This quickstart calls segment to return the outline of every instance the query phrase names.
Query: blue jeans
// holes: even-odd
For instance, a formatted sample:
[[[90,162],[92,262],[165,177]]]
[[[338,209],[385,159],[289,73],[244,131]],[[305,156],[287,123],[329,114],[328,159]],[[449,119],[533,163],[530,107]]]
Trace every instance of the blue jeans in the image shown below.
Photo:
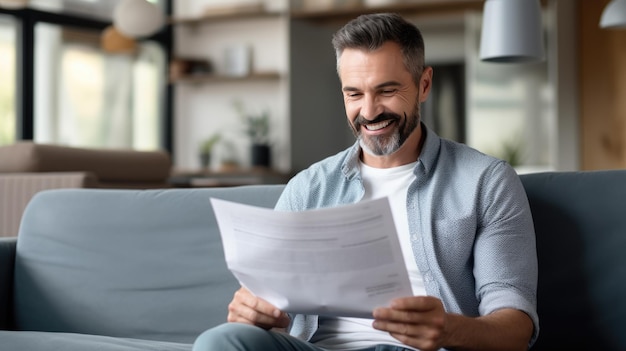
[[[218,350],[223,351],[325,351],[323,349],[305,341],[296,338],[284,333],[268,331],[261,328],[245,324],[235,323],[226,323],[206,331],[197,338],[193,346],[193,351],[214,351]],[[412,349],[389,345],[377,345],[379,346],[358,350],[361,351],[412,351]]]

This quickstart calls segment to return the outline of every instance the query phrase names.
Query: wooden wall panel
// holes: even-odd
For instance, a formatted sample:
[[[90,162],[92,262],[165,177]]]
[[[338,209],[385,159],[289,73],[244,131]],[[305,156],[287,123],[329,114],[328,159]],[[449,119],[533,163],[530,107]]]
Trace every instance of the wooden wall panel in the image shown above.
[[[611,30],[599,28],[599,20],[603,9],[609,1],[605,0],[581,0],[579,4],[580,72],[580,100],[579,104],[581,121],[580,127],[582,159],[581,169],[588,170],[626,168],[626,30]]]

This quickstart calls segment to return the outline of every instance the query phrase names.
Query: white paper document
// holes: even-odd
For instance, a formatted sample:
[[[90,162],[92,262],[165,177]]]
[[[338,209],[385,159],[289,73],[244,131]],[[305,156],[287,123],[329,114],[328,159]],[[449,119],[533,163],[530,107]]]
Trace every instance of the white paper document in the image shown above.
[[[371,318],[374,307],[388,306],[391,299],[412,295],[411,286],[387,197],[339,207],[298,212],[286,212],[240,204],[213,198],[211,200],[222,238],[227,266],[242,285],[258,296],[268,301],[285,312],[321,315]]]

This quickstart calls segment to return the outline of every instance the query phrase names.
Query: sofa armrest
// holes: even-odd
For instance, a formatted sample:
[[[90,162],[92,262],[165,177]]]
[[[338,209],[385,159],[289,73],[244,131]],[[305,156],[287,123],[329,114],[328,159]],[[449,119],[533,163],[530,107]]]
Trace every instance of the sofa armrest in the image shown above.
[[[17,236],[22,214],[27,204],[36,193],[43,190],[62,188],[91,188],[96,186],[97,180],[94,174],[90,172],[44,172],[42,173],[0,173],[0,237],[13,236]]]
[[[15,254],[16,252],[17,237],[13,237],[11,238],[0,238],[0,330],[5,330],[10,329],[13,325],[12,301]]]

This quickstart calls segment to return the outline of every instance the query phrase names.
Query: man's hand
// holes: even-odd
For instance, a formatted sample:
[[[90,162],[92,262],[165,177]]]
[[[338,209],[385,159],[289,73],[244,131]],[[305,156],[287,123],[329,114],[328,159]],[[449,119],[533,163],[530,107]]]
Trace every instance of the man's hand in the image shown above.
[[[285,328],[289,325],[290,320],[288,315],[266,301],[255,296],[243,287],[236,291],[232,300],[228,307],[228,311],[227,321],[243,323],[255,325],[267,330],[274,328]]]
[[[442,303],[439,299],[428,296],[415,296],[411,297],[401,298],[393,300],[389,308],[378,308],[374,310],[373,315],[375,319],[373,326],[376,329],[389,332],[396,339],[409,346],[417,348],[424,351],[435,350],[442,348],[444,341],[446,321],[447,316]]]
[[[373,311],[374,321],[373,328],[388,332],[392,336],[404,344],[424,351],[437,350],[441,348],[472,350],[527,350],[533,329],[533,324],[529,316],[523,312],[515,309],[506,308],[495,311],[487,315],[474,318],[445,312],[442,302],[438,298],[427,296],[416,296],[396,299],[392,301],[390,307],[378,308]]]

